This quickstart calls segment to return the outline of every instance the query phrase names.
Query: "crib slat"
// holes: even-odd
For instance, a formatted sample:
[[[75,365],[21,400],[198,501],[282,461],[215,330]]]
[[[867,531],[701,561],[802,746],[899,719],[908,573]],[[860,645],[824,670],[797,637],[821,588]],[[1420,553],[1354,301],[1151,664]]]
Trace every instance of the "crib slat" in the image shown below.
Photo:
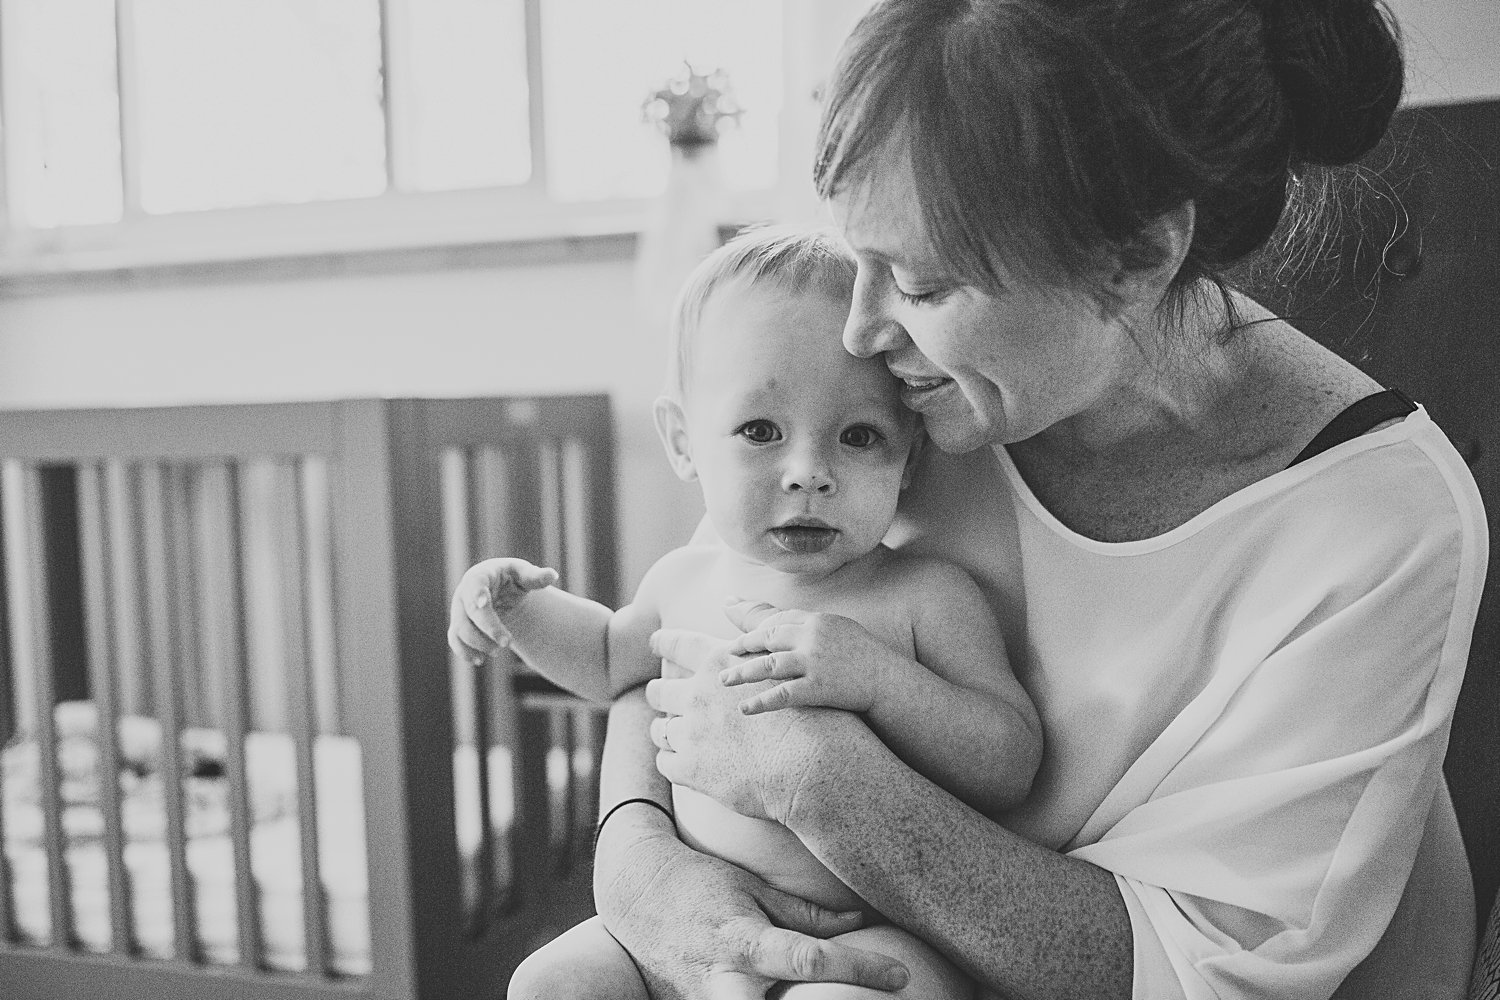
[[[96,712],[96,740],[99,751],[97,774],[105,836],[104,841],[112,952],[130,955],[136,950],[131,915],[131,889],[124,861],[124,838],[121,813],[119,721],[120,713],[115,637],[112,626],[110,584],[115,578],[107,526],[112,492],[118,498],[119,466],[111,482],[99,465],[87,464],[78,469],[79,528],[91,688]]]
[[[317,695],[308,619],[308,534],[304,473],[300,463],[292,465],[292,502],[281,523],[287,526],[286,541],[291,544],[280,554],[282,613],[287,654],[289,697],[289,718],[295,749],[297,777],[297,808],[301,853],[303,928],[308,972],[321,978],[329,975],[325,898],[319,858],[315,751]]]
[[[560,585],[571,590],[578,585],[568,577],[569,563],[564,527],[564,500],[563,465],[559,440],[553,438],[542,440],[538,449],[539,474],[533,488],[538,491],[539,498],[543,560],[546,565],[556,568],[561,577]]]
[[[483,934],[492,916],[494,900],[495,834],[491,821],[491,785],[489,751],[491,743],[491,693],[495,671],[481,667],[471,671],[473,682],[472,722],[477,771],[480,837],[476,852],[474,868],[475,902],[471,932],[476,936]],[[469,502],[465,505],[469,523],[467,534],[470,539],[484,537],[477,500],[483,493],[482,470],[478,468],[479,457],[471,452],[466,455],[464,493]]]
[[[185,644],[181,632],[180,613],[184,588],[189,587],[190,561],[182,558],[183,485],[181,469],[155,464],[142,467],[140,489],[148,623],[148,639],[161,737],[161,778],[166,810],[166,832],[172,902],[174,951],[178,958],[195,964],[199,959],[196,931],[196,910],[191,873],[186,858],[186,812],[183,786],[184,771],[180,737],[183,724],[182,688]]]
[[[13,663],[18,676],[31,679],[39,764],[38,777],[44,822],[44,841],[47,860],[52,943],[55,947],[72,948],[74,933],[69,874],[64,847],[60,769],[57,755],[55,667],[49,642],[50,612],[43,552],[41,487],[39,470],[15,461],[5,461],[1,470],[7,587],[13,602],[24,603],[12,616]]]
[[[244,580],[244,541],[240,469],[232,462],[220,466],[216,485],[222,490],[220,507],[212,519],[212,547],[220,572],[208,592],[215,596],[226,671],[222,723],[225,735],[231,846],[235,872],[234,882],[237,939],[240,964],[252,968],[261,968],[264,958],[258,887],[253,874],[250,835],[252,819],[247,776],[246,739],[251,727],[249,718],[251,665],[249,661]]]
[[[512,678],[526,669],[508,649],[498,656],[488,687],[489,746],[505,746],[509,765],[503,775],[489,774],[489,799],[492,804],[503,788],[512,806],[510,819],[495,850],[491,892],[496,913],[508,912],[516,904],[518,873],[524,869],[527,856],[521,852],[518,828],[522,798],[518,763],[527,750],[519,735],[520,702]],[[480,449],[475,452],[476,478],[469,501],[476,524],[474,536],[481,541],[477,555],[519,552],[525,522],[513,509],[512,490],[519,490],[521,479],[512,448],[492,447]],[[486,827],[501,835],[490,813],[484,816]]]

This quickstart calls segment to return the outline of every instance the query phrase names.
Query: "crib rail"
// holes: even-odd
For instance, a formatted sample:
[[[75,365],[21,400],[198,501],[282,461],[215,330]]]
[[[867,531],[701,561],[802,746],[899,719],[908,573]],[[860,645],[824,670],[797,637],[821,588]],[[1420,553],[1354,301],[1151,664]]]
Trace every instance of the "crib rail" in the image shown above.
[[[121,995],[201,997],[211,977],[216,997],[499,995],[515,961],[588,907],[585,858],[595,798],[602,716],[526,677],[514,662],[479,670],[447,656],[446,597],[462,568],[480,556],[506,551],[558,567],[571,590],[614,602],[612,437],[606,399],[583,398],[379,400],[146,410],[0,413],[0,551],[4,554],[0,726],[35,744],[49,930],[44,944],[22,932],[15,890],[19,876],[0,851],[0,983],[45,996],[97,995],[104,983]],[[48,538],[75,531],[82,602],[81,680],[96,716],[100,884],[107,906],[105,942],[83,932],[74,906],[83,878],[63,793],[59,633],[59,573]],[[270,914],[260,869],[251,734],[270,728],[288,734],[296,851],[301,963],[289,968],[274,958],[266,935],[283,933]],[[167,954],[141,936],[142,893],[123,783],[125,724],[140,712],[157,720],[170,924]],[[356,827],[363,836],[367,959],[353,969],[344,956],[326,864],[342,869],[332,837],[347,790],[327,788],[323,749],[346,736],[357,746]],[[222,736],[222,782],[227,819],[228,901],[204,895],[204,842],[194,839],[197,752],[186,737],[206,726]],[[232,944],[205,944],[203,905],[233,923]],[[44,486],[61,475],[71,487],[71,511],[47,505]]]

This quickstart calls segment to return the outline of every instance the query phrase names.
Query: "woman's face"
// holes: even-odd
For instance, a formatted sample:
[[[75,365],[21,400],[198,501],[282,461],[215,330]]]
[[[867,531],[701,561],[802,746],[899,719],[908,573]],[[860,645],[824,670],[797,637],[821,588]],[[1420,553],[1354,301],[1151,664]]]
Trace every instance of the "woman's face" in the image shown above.
[[[1006,286],[999,292],[966,285],[947,271],[928,239],[906,157],[887,152],[869,174],[872,179],[833,199],[832,210],[859,260],[853,305],[844,333],[845,348],[862,358],[879,354],[903,384],[902,402],[922,414],[929,436],[946,452],[961,452],[985,445],[1019,442],[1071,418],[1098,412],[1142,359],[1124,325],[1106,318],[1093,298],[1082,293],[1060,294],[1001,276]]]

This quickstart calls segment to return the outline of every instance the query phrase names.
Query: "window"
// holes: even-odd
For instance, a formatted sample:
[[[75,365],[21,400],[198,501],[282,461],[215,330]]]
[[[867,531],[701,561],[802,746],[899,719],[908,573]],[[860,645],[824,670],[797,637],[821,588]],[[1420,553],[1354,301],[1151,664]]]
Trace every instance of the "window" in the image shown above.
[[[641,102],[684,64],[726,70],[745,115],[719,145],[728,189],[752,199],[775,184],[782,83],[782,0],[0,0],[0,84],[6,141],[4,162],[5,260],[8,267],[84,268],[177,259],[205,259],[628,229],[664,183],[669,155],[665,141],[642,121]]]

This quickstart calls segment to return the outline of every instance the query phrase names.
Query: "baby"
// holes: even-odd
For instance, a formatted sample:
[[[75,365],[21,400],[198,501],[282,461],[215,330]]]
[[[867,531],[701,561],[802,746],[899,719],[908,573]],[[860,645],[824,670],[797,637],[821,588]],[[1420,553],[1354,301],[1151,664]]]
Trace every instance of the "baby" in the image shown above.
[[[579,696],[602,702],[657,675],[663,665],[649,652],[649,636],[659,628],[688,628],[735,640],[743,659],[724,684],[777,680],[742,703],[747,714],[811,704],[857,711],[894,752],[940,786],[991,817],[1024,799],[1041,756],[1038,715],[1009,667],[1000,631],[977,585],[960,568],[931,558],[902,555],[882,545],[922,440],[918,419],[900,403],[897,381],[878,359],[858,359],[842,348],[841,337],[851,300],[856,264],[835,236],[764,228],[742,235],[713,253],[691,275],[678,301],[671,387],[654,409],[657,429],[677,476],[699,483],[715,538],[671,551],[647,572],[632,603],[617,611],[558,590],[556,573],[517,559],[491,559],[469,570],[455,595],[450,645],[471,659],[508,644],[525,663]],[[672,798],[678,831],[685,843],[756,873],[775,887],[842,912],[866,907],[863,901],[817,860],[792,832],[776,823],[738,815],[707,796],[674,785]],[[532,997],[648,998],[635,964],[595,917],[529,956],[511,981],[510,1000]],[[840,936],[845,943],[898,957],[913,975],[901,997],[969,998],[973,987],[957,969],[915,937],[888,924]],[[723,613],[731,596],[810,613],[767,643],[759,631],[742,636]],[[838,984],[795,984],[779,995],[791,998],[868,996],[867,990]],[[812,637],[832,629],[837,638],[811,658]]]

